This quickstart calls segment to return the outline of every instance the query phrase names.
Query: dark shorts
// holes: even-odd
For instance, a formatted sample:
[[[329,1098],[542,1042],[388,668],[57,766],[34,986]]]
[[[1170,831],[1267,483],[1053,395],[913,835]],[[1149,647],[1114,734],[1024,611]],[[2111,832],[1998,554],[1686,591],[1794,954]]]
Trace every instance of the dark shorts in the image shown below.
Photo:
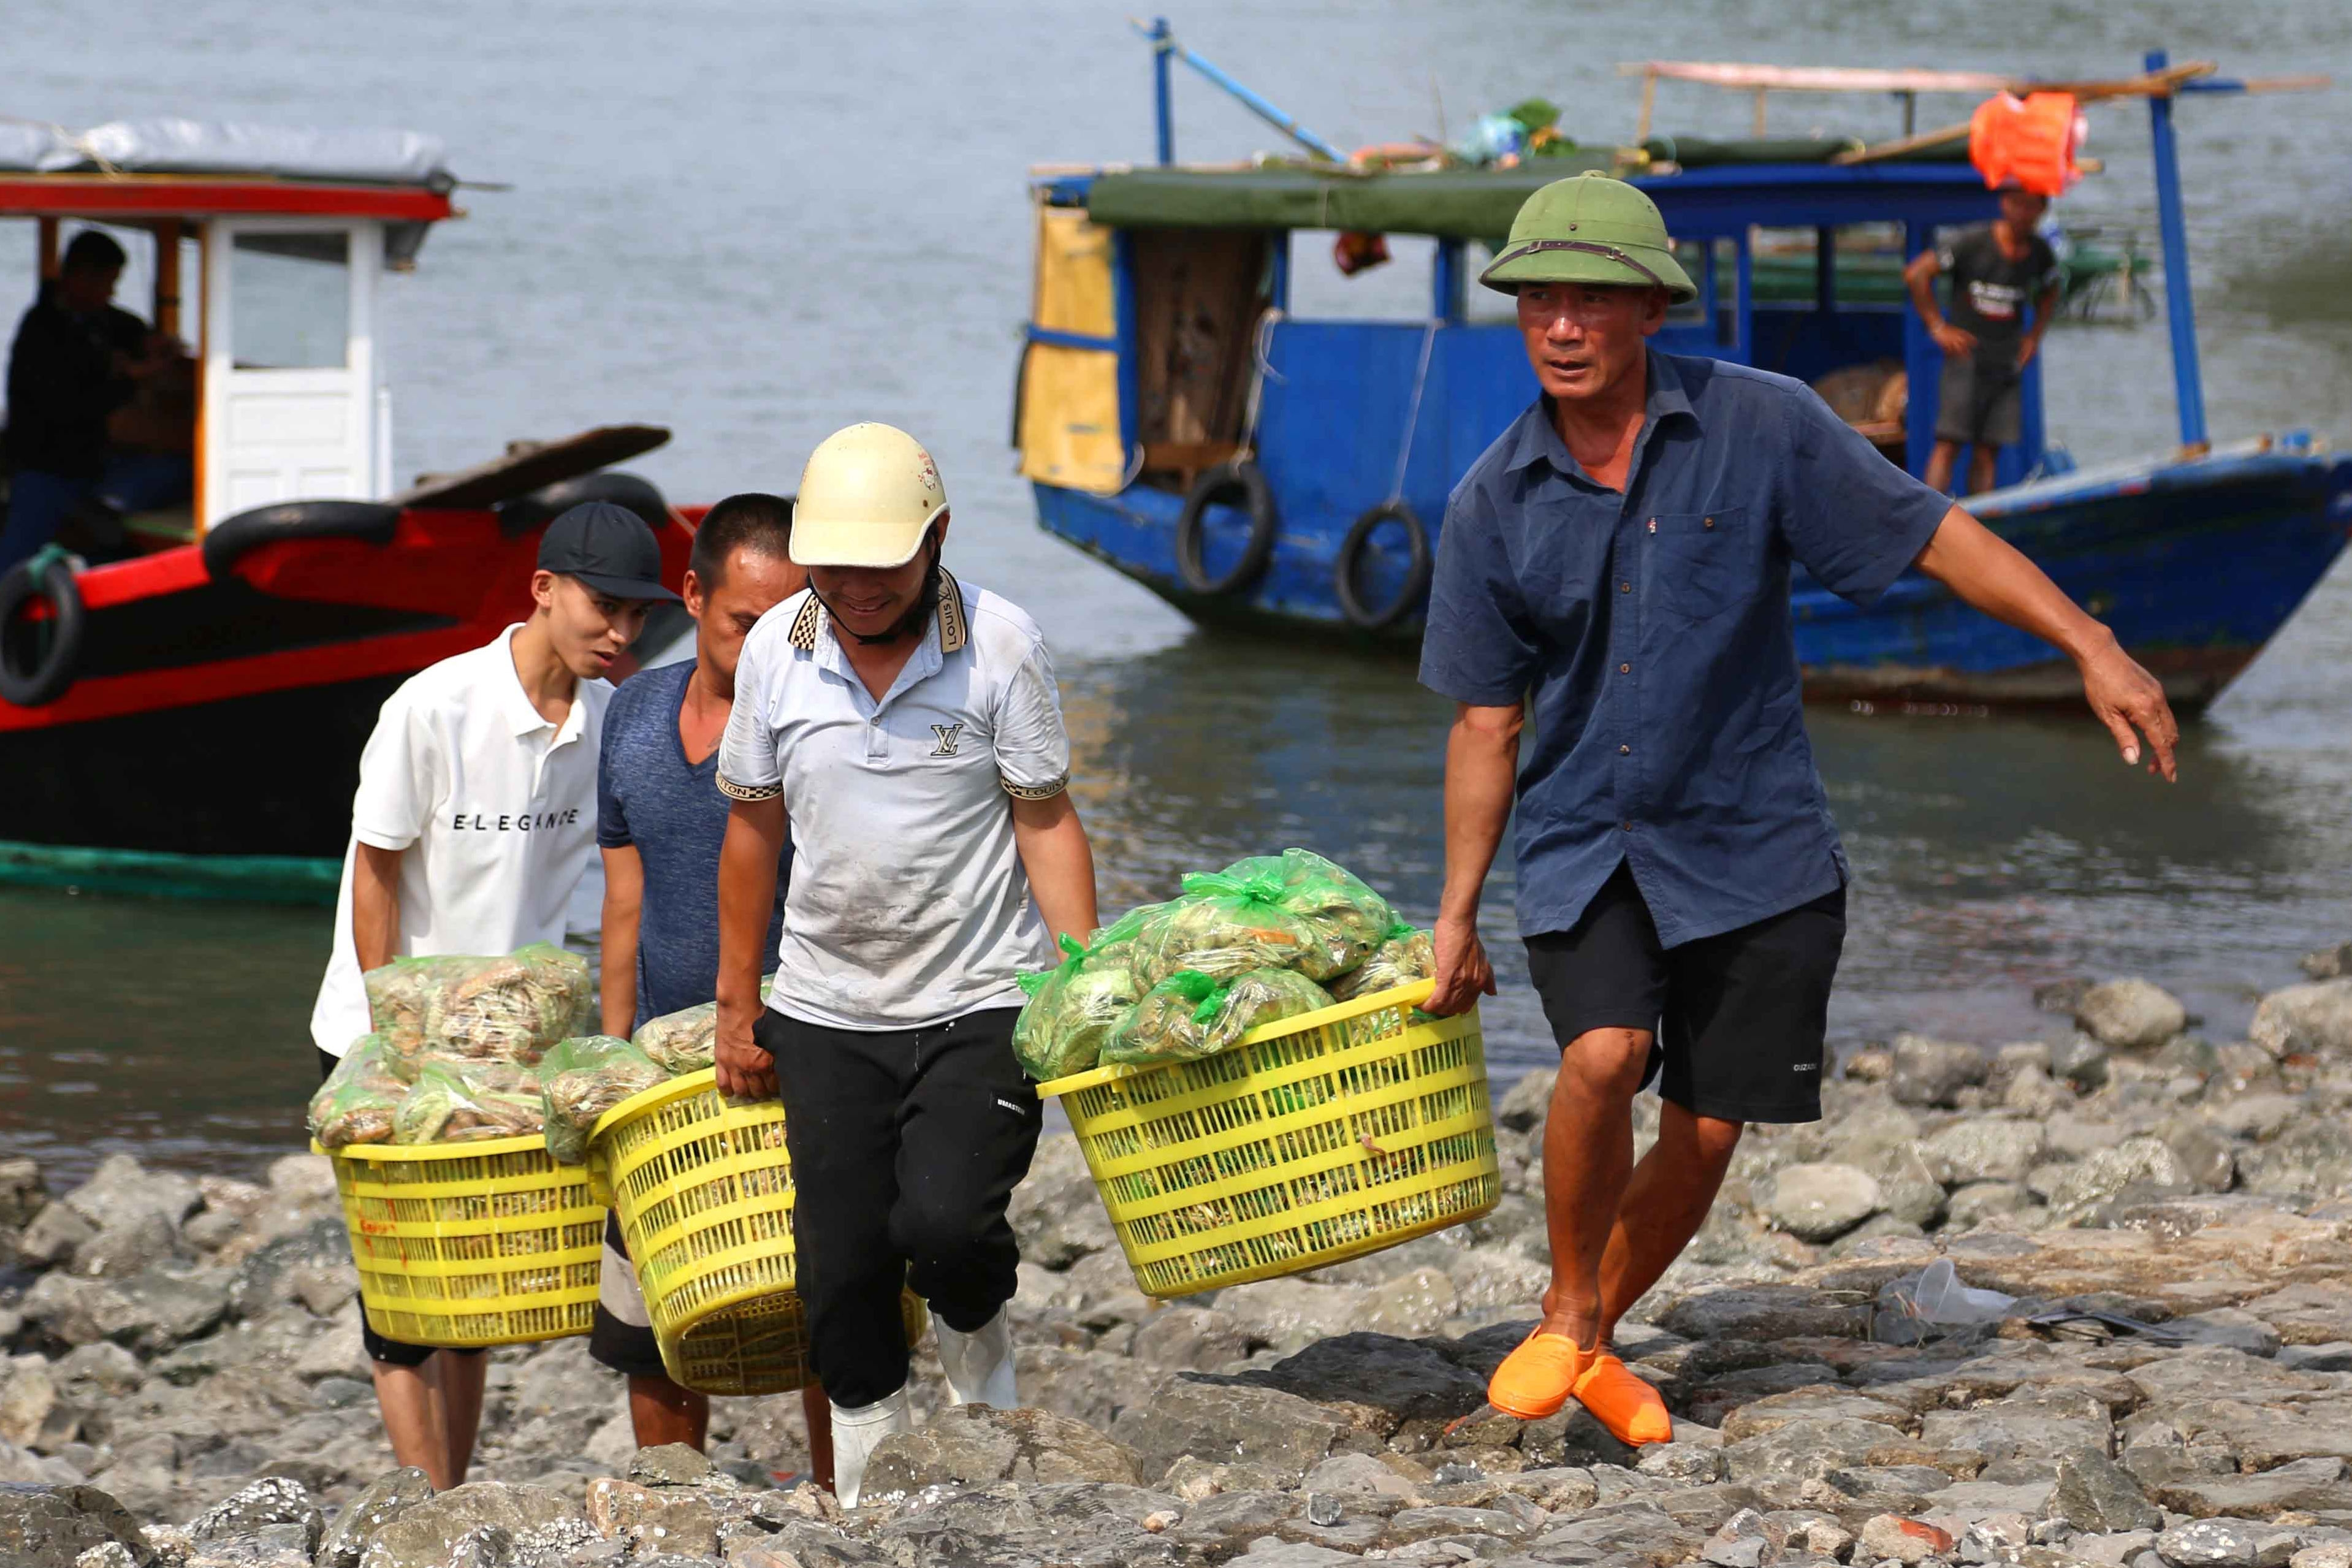
[[[1939,386],[1936,438],[1965,445],[1981,444],[1998,447],[2015,445],[2021,440],[2021,375],[2017,372],[1982,364],[1968,355],[1948,355],[1945,358]]]
[[[657,1342],[616,1214],[609,1214],[600,1269],[600,1295],[593,1314],[589,1348],[591,1358],[609,1369],[633,1378],[667,1378]]]
[[[1649,1077],[1664,1099],[1698,1115],[1735,1121],[1803,1122],[1819,1120],[1828,1001],[1845,930],[1843,888],[1787,912],[1720,934],[1664,949],[1628,867],[1621,863],[1571,930],[1527,938],[1530,976],[1561,1049],[1591,1029],[1621,1028],[1650,1032],[1654,1038]]]
[[[385,1339],[368,1325],[363,1316],[362,1321],[362,1344],[371,1361],[386,1365],[413,1369],[420,1365],[441,1347],[416,1346]],[[341,1059],[314,1046],[318,1058],[321,1083],[333,1073]],[[484,1353],[481,1347],[448,1350],[448,1353],[459,1355],[478,1355]]]

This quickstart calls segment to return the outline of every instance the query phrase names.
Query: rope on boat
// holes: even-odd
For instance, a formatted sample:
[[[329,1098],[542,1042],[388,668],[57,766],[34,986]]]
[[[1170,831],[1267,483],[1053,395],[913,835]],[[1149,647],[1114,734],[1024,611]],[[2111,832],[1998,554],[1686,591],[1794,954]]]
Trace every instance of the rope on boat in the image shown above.
[[[1393,504],[1401,501],[1427,377],[1432,359],[1434,339],[1442,323],[1438,319],[1433,319],[1426,322],[1415,376],[1409,403],[1407,417],[1388,502]]]

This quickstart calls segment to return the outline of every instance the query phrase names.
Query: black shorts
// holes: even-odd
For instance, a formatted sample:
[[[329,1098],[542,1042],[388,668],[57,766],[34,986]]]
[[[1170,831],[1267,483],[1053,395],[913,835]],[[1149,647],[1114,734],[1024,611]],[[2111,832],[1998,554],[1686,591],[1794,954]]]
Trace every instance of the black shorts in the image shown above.
[[[377,1333],[362,1317],[362,1345],[371,1361],[387,1365],[412,1369],[420,1365],[441,1347],[417,1346],[386,1339]],[[322,1084],[341,1064],[341,1059],[315,1045]],[[482,1347],[449,1349],[448,1353],[459,1355],[478,1355],[484,1353]]]
[[[600,1295],[593,1314],[589,1347],[591,1358],[607,1368],[633,1378],[667,1378],[667,1374],[616,1212],[609,1215],[600,1269]]]
[[[2018,444],[2022,437],[2021,374],[1979,363],[1970,355],[1947,355],[1939,382],[1936,437],[1941,441],[2000,447]]]
[[[1654,1041],[1648,1077],[1664,1099],[1697,1115],[1735,1121],[1801,1122],[1819,1121],[1827,1006],[1845,930],[1843,887],[1790,911],[1723,933],[1664,949],[1628,866],[1621,863],[1571,930],[1527,938],[1530,976],[1561,1049],[1591,1029],[1621,1028],[1650,1032]]]

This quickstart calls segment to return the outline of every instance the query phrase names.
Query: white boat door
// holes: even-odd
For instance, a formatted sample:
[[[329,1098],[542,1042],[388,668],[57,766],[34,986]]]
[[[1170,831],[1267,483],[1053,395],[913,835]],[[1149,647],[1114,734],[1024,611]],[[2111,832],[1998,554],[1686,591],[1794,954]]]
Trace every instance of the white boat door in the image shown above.
[[[199,466],[198,525],[205,528],[245,510],[287,500],[376,498],[388,489],[389,416],[373,327],[383,243],[380,225],[369,220],[273,218],[216,218],[206,224],[204,245],[203,417]]]

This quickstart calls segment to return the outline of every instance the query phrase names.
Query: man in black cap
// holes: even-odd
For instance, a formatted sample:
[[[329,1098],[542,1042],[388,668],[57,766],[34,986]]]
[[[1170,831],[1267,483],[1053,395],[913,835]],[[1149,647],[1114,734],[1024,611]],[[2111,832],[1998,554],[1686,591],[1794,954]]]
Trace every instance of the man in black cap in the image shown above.
[[[444,660],[410,678],[386,700],[364,752],[336,916],[333,952],[314,1009],[311,1030],[324,1072],[371,1026],[362,975],[396,957],[441,954],[488,955],[596,930],[603,887],[595,841],[598,763],[605,709],[614,689],[603,678],[642,630],[649,601],[677,598],[660,583],[661,555],[650,528],[632,511],[593,501],[568,510],[546,529],[531,581],[532,614],[487,646]],[[484,1363],[480,1355],[392,1342],[366,1328],[363,1338],[396,1463],[421,1468],[437,1491],[464,1481],[482,1405]]]

